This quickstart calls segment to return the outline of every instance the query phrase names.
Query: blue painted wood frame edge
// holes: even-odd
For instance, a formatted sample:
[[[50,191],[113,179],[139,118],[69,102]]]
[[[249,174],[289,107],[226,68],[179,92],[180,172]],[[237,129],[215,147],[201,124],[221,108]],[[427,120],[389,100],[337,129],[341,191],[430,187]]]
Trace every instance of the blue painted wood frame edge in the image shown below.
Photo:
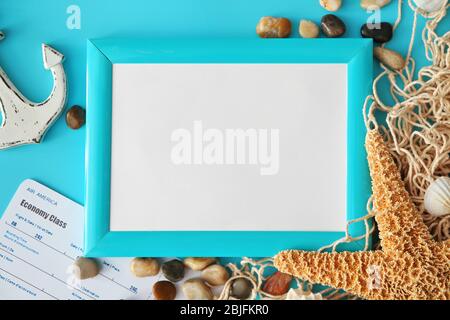
[[[109,231],[110,168],[111,140],[112,72],[112,63],[92,42],[87,41],[87,100],[86,121],[87,125],[86,132],[86,151],[85,155],[86,169],[85,222],[85,252],[89,253],[94,248],[98,245]]]
[[[311,63],[344,63],[348,65],[348,168],[347,221],[357,219],[366,213],[366,203],[370,193],[370,183],[364,146],[365,130],[361,111],[363,102],[369,90],[372,79],[372,41],[365,39],[163,39],[128,39],[89,39],[87,47],[87,87],[86,202],[85,254],[92,257],[105,256],[272,256],[282,249],[301,248],[307,250],[315,250],[344,236],[344,232],[275,232],[245,231],[201,232],[197,231],[183,232],[109,232],[109,225],[112,83],[112,64],[117,63]],[[366,233],[363,221],[349,226],[350,235],[357,236]],[[361,250],[366,242],[362,240],[340,246],[341,250]]]

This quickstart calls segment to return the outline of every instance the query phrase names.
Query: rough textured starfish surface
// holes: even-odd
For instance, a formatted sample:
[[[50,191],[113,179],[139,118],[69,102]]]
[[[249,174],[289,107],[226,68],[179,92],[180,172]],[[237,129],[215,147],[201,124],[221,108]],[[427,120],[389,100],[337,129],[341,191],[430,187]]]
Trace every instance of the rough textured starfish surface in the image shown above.
[[[366,138],[366,146],[372,181],[374,208],[377,213],[375,217],[378,226],[382,249],[377,251],[328,253],[310,252],[293,250],[283,251],[274,257],[274,265],[282,272],[287,273],[314,283],[319,283],[341,289],[367,299],[450,299],[450,240],[443,242],[435,242],[414,205],[405,187],[398,170],[380,134],[376,131],[369,131]]]

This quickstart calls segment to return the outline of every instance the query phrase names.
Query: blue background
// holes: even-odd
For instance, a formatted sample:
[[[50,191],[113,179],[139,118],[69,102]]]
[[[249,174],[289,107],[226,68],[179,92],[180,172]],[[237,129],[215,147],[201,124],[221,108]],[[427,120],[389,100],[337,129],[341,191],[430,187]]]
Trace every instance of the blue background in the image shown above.
[[[319,22],[321,17],[328,12],[321,8],[318,0],[161,0],[94,1],[20,0],[1,0],[0,5],[0,29],[6,33],[6,39],[0,42],[0,64],[12,81],[26,97],[34,101],[45,100],[53,85],[50,73],[42,67],[41,43],[48,43],[66,56],[64,64],[69,84],[68,102],[66,109],[75,103],[85,107],[86,95],[86,39],[117,36],[180,37],[220,36],[255,38],[255,25],[261,16],[268,15],[288,17],[293,23],[292,37],[298,37],[298,21],[304,18]],[[0,151],[0,212],[3,212],[17,187],[26,178],[37,180],[79,203],[84,204],[84,151],[85,129],[72,130],[67,127],[62,115],[48,132],[43,142],[38,145],[31,145]],[[336,14],[346,22],[348,31],[344,37],[359,37],[359,30],[370,14],[359,8],[359,0],[347,0]],[[412,12],[405,3],[403,22],[388,46],[405,54],[408,46],[412,21]],[[81,7],[81,30],[70,30],[65,26],[69,15],[66,11],[71,4]],[[394,22],[397,14],[396,0],[382,10],[382,21]],[[417,59],[419,67],[425,63],[421,39],[417,38],[413,56]],[[440,30],[449,30],[449,24],[447,20]],[[424,23],[424,19],[419,19],[419,33]]]

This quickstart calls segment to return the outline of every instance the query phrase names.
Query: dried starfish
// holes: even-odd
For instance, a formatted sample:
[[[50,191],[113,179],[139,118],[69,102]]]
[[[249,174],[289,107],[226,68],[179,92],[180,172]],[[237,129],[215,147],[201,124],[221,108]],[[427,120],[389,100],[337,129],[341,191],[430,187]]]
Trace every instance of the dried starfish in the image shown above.
[[[435,242],[414,205],[405,187],[398,170],[380,134],[376,131],[369,131],[366,138],[366,146],[371,174],[375,209],[377,213],[375,217],[378,226],[382,249],[377,251],[328,253],[311,252],[291,250],[280,252],[274,259],[274,263],[278,270],[312,282],[332,286],[367,299],[450,299],[450,240],[443,242]]]

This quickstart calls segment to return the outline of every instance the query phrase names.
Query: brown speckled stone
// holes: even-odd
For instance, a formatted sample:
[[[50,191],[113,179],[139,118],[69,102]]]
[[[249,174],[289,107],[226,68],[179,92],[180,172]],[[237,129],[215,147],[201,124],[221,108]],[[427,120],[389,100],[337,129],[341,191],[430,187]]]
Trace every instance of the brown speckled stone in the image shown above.
[[[406,63],[405,59],[403,58],[401,54],[393,50],[382,47],[375,47],[374,50],[374,56],[383,64],[391,69],[396,70],[400,70],[404,68]]]
[[[262,38],[285,38],[289,36],[291,32],[291,23],[288,19],[284,18],[272,17],[268,16],[266,17],[262,17],[257,25],[256,30],[257,34]]]
[[[328,37],[333,38],[340,37],[345,34],[346,30],[346,27],[343,21],[338,17],[332,14],[328,14],[324,16],[323,15],[321,22],[321,28],[324,34]]]
[[[75,105],[68,110],[68,111],[66,115],[66,123],[69,128],[74,129],[78,129],[84,125],[85,123],[86,113],[84,109],[79,106]]]
[[[391,40],[393,35],[393,27],[390,23],[386,22],[382,22],[378,25],[374,24],[369,24],[367,23],[362,26],[360,32],[361,32],[361,36],[365,38],[372,38],[375,42],[379,43],[383,43],[387,42]]]
[[[244,278],[239,278],[235,280],[234,280],[231,287],[231,296],[238,299],[243,300],[248,299],[252,293],[253,287],[252,283],[248,280]]]
[[[307,20],[301,20],[300,24],[299,25],[299,34],[304,38],[316,38],[318,37],[320,32],[319,28],[314,22]]]
[[[385,6],[389,4],[392,1],[390,0],[361,0],[360,2],[360,6],[364,9],[366,10],[378,8],[380,9]]]
[[[189,258],[185,258],[183,262],[185,266],[195,271],[200,271],[213,264],[217,262],[216,258],[212,258],[194,257],[187,257]]]
[[[152,289],[153,295],[156,300],[174,300],[176,296],[177,291],[175,286],[172,282],[166,281],[158,281],[153,285]]]
[[[157,260],[158,259],[150,258],[133,258],[130,264],[130,268],[132,273],[137,277],[145,277],[154,276],[158,274],[160,269],[160,266]]]
[[[320,0],[320,5],[325,9],[333,12],[337,11],[341,8],[342,4],[342,0]]]
[[[218,264],[214,264],[214,265],[209,266],[203,270],[201,276],[209,285],[214,286],[224,285],[229,278],[229,275],[226,269],[222,266]]]
[[[182,284],[182,289],[186,299],[191,300],[213,300],[214,297],[212,292],[209,286],[206,285],[203,280],[193,278],[195,279],[190,279],[186,281]]]
[[[173,282],[177,282],[183,279],[185,274],[184,266],[182,261],[175,259],[163,263],[162,268],[161,268],[164,275],[167,279]]]
[[[263,289],[263,291],[267,293],[275,296],[279,296],[284,294],[287,293],[290,287],[291,282],[293,278],[292,276],[281,272],[276,272],[268,278],[264,284]]]

